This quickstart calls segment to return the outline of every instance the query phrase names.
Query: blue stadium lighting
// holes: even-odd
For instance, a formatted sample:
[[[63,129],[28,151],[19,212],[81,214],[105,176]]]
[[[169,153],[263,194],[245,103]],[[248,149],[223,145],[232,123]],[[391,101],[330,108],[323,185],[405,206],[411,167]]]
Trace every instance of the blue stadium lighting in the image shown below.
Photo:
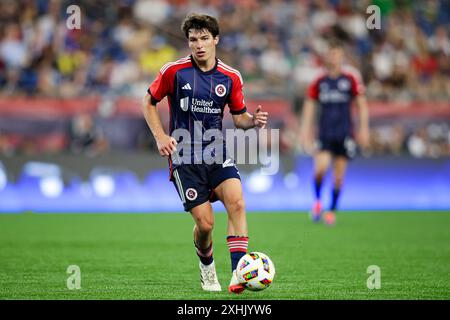
[[[6,188],[8,182],[7,179],[6,171],[2,163],[0,161],[0,191]]]
[[[23,174],[29,177],[33,177],[38,179],[39,189],[42,195],[48,198],[58,198],[63,193],[64,189],[64,184],[61,175],[62,171],[60,166],[56,164],[52,163],[48,163],[33,161],[26,163],[23,170]]]
[[[50,176],[60,176],[61,174],[61,169],[59,165],[51,163],[47,163],[34,161],[29,161],[31,162],[26,163],[23,170],[26,175],[31,176],[37,177]]]
[[[249,175],[247,182],[247,186],[249,191],[253,193],[264,193],[268,191],[269,191],[272,186],[273,182],[273,180],[272,176],[265,175],[261,174],[259,170],[255,171]]]
[[[94,176],[92,179],[92,186],[94,191],[97,196],[102,197],[110,197],[114,194],[115,188],[115,183],[114,179],[111,175],[105,174],[101,174]]]
[[[299,178],[297,174],[293,172],[288,172],[284,177],[284,183],[287,189],[295,189],[299,187],[300,182]]]
[[[62,193],[64,189],[64,187],[62,179],[58,176],[45,176],[40,179],[39,185],[41,193],[46,197],[51,198],[55,198],[59,197]]]

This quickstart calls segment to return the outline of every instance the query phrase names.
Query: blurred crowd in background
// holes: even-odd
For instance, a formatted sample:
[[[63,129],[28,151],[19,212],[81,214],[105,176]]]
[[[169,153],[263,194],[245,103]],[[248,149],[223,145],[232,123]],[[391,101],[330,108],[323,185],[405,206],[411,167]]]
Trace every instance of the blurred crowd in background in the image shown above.
[[[26,94],[69,97],[99,93],[110,90],[122,95],[142,95],[142,88],[148,85],[163,64],[188,54],[186,42],[180,30],[180,23],[188,11],[208,13],[219,18],[221,31],[220,58],[240,70],[245,79],[247,94],[251,96],[290,96],[302,94],[307,83],[314,77],[321,62],[321,55],[325,52],[327,38],[338,37],[346,44],[348,62],[360,70],[367,85],[369,99],[416,99],[437,100],[450,98],[450,43],[448,31],[450,24],[450,2],[443,0],[410,1],[378,0],[373,1],[329,0],[306,1],[280,0],[223,0],[201,1],[162,0],[80,1],[38,0],[2,0],[0,4],[0,81],[3,95],[17,95]],[[79,31],[66,28],[67,6],[78,2],[81,9],[82,27]],[[379,5],[382,16],[380,30],[369,30],[366,26],[366,8],[372,4]]]
[[[414,1],[410,0],[319,0],[315,1],[299,0],[196,0],[139,0],[97,1],[19,0],[1,0],[0,5],[0,97],[47,97],[70,98],[102,95],[141,97],[163,64],[189,54],[186,40],[180,30],[181,22],[188,12],[208,13],[219,18],[221,37],[218,55],[226,63],[240,70],[244,79],[246,99],[289,99],[295,112],[299,113],[306,87],[319,71],[329,38],[339,38],[345,45],[347,63],[359,69],[366,85],[369,101],[450,101],[450,2],[445,0]],[[388,124],[372,128],[372,147],[370,154],[397,154],[408,153],[415,156],[437,157],[450,154],[450,124],[448,119],[430,123],[424,122],[413,126]],[[69,30],[66,25],[67,7],[75,3],[81,7],[81,30]],[[374,4],[381,8],[381,30],[369,30],[366,25],[367,7]],[[12,147],[11,136],[2,136],[0,130],[0,152]],[[290,139],[288,130],[285,140],[286,150],[297,151],[295,139]],[[104,135],[97,133],[101,138],[100,151],[109,150]],[[69,134],[62,148],[74,148]],[[73,133],[79,120],[73,118],[68,131]],[[96,115],[80,115],[90,118],[91,126],[96,127]]]

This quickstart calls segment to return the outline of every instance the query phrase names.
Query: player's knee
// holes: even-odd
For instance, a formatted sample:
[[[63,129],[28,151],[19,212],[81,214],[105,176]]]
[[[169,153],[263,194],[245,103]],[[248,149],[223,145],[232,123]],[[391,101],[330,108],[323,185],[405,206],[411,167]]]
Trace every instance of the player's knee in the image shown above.
[[[324,176],[324,172],[323,171],[319,171],[317,172],[316,172],[314,176],[315,180],[320,181],[322,181]]]
[[[327,170],[327,168],[323,167],[325,168],[317,168],[314,175],[316,179],[322,180]]]
[[[245,212],[245,203],[243,199],[241,198],[231,200],[229,205],[232,214],[241,214]]]
[[[207,219],[202,219],[197,222],[198,229],[199,228],[200,233],[208,233],[212,232],[214,227],[214,223],[213,220]]]
[[[334,186],[335,188],[339,188],[340,189],[342,187],[343,183],[343,178],[336,178],[334,182]]]

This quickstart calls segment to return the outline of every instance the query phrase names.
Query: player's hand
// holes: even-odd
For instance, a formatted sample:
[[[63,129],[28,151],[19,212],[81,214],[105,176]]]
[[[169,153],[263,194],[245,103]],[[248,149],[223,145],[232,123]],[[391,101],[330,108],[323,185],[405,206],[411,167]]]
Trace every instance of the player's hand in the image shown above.
[[[358,139],[359,140],[358,142],[363,149],[365,149],[369,147],[370,143],[370,133],[368,128],[362,128],[359,130]]]
[[[168,157],[175,152],[176,152],[176,148],[177,142],[173,137],[166,135],[164,135],[164,136],[157,140],[157,145],[159,152],[161,156]]]
[[[259,104],[254,114],[253,115],[253,122],[254,126],[260,128],[264,129],[266,126],[268,118],[268,112],[266,112],[262,111],[262,108]]]

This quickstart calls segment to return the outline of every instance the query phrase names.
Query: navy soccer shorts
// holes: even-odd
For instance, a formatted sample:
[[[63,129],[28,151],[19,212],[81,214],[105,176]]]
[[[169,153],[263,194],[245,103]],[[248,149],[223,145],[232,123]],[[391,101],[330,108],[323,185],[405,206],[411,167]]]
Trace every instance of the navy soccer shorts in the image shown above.
[[[328,151],[334,156],[341,156],[345,157],[350,160],[356,156],[357,150],[357,145],[353,138],[347,137],[343,139],[320,139],[319,142],[318,149],[321,151]]]
[[[224,181],[231,178],[241,179],[238,170],[234,164],[223,165],[221,164],[184,164],[176,167],[172,173],[172,180],[183,204],[185,211],[189,211],[193,208],[207,201],[214,202],[218,200],[213,190]]]

